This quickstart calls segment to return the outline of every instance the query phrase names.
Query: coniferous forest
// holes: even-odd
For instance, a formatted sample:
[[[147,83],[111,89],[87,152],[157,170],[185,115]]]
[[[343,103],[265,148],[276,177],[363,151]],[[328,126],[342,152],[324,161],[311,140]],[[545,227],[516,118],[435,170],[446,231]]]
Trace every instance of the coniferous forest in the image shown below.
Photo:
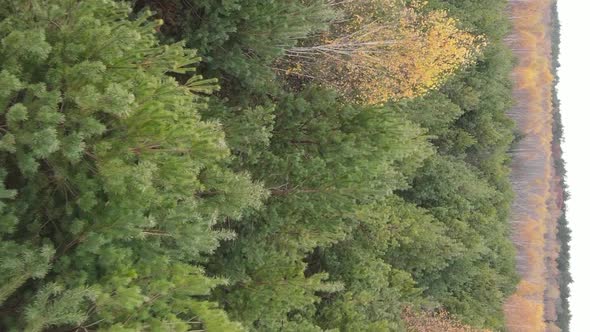
[[[0,331],[293,331],[417,331],[569,331],[569,229],[565,218],[567,190],[560,145],[562,134],[556,90],[560,30],[554,1],[417,0],[0,0]]]

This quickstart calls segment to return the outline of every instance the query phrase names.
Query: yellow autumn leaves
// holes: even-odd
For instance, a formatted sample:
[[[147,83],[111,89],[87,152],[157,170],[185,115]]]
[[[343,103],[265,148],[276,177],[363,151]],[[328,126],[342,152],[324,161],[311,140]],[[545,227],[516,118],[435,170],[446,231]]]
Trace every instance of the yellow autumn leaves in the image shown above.
[[[552,10],[553,1],[547,0],[514,2],[509,7],[513,25],[513,32],[506,40],[518,57],[518,64],[514,70],[514,94],[516,98],[514,116],[524,137],[518,144],[518,148],[513,155],[513,162],[527,171],[522,173],[514,172],[515,179],[524,184],[516,187],[516,206],[513,210],[514,219],[519,220],[514,224],[513,237],[517,250],[517,260],[521,274],[521,280],[515,293],[506,300],[504,307],[507,328],[512,331],[528,331],[535,332],[558,331],[558,309],[561,305],[559,291],[560,270],[556,262],[561,247],[555,233],[562,210],[562,201],[559,174],[555,171],[554,128],[554,109],[551,91],[554,80],[552,72],[552,28],[547,20]]]
[[[483,38],[460,29],[456,20],[448,16],[446,12],[441,10],[426,11],[422,7],[427,3],[416,0],[412,5],[406,6],[395,0],[368,0],[366,1],[346,1],[339,5],[345,16],[342,22],[336,23],[331,31],[321,38],[317,45],[298,47],[287,51],[292,59],[305,59],[298,63],[304,74],[340,91],[347,97],[357,102],[368,104],[377,104],[396,99],[416,97],[438,86],[456,70],[472,61],[485,44]]]

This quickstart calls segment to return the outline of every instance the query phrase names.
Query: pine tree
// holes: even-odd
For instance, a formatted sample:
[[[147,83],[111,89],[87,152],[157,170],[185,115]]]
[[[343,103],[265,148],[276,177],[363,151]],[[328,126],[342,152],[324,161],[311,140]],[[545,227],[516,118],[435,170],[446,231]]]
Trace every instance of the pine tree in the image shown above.
[[[224,95],[231,99],[248,98],[253,94],[259,97],[280,91],[280,84],[276,84],[275,76],[276,60],[285,54],[285,50],[296,45],[299,41],[328,29],[330,24],[339,16],[329,0],[270,0],[142,0],[136,2],[136,7],[146,6],[156,11],[165,23],[161,30],[166,37],[174,40],[185,39],[188,46],[198,49],[203,55],[203,66],[209,74],[224,77]]]
[[[225,217],[239,218],[245,208],[258,207],[266,192],[260,186],[252,183],[248,174],[232,172],[228,150],[220,124],[199,118],[207,102],[202,95],[215,90],[215,82],[191,74],[199,58],[182,44],[160,45],[154,33],[162,22],[150,20],[148,11],[132,16],[128,4],[107,0],[74,1],[70,0],[35,0],[31,1],[5,1],[0,12],[0,58],[0,174],[2,178],[0,211],[1,261],[0,312],[2,329],[37,331],[57,326],[104,328],[114,331],[207,329],[222,331],[241,330],[240,324],[229,321],[226,314],[205,299],[212,288],[226,281],[208,276],[200,266],[223,239],[232,238],[232,233],[214,225]],[[213,198],[201,193],[212,191],[219,193]]]
[[[275,117],[262,122],[260,117],[245,117],[255,110],[247,110],[239,123],[224,119],[232,128],[249,124],[263,123],[272,135],[269,140],[267,150],[254,155],[248,152],[247,140],[229,139],[236,145],[232,148],[240,159],[239,165],[250,169],[254,178],[265,183],[271,195],[263,209],[232,225],[238,234],[237,240],[219,250],[208,266],[210,271],[225,275],[229,278],[230,285],[216,291],[215,296],[225,307],[230,315],[254,330],[271,331],[283,329],[290,331],[319,331],[329,326],[324,321],[328,315],[318,310],[324,297],[334,300],[333,307],[338,311],[341,294],[366,294],[364,286],[348,288],[345,282],[351,279],[346,273],[317,267],[316,251],[333,246],[349,237],[361,227],[358,220],[359,209],[366,208],[365,204],[390,196],[394,190],[405,188],[409,177],[433,151],[423,131],[388,108],[355,106],[342,102],[334,91],[312,86],[298,94],[286,93],[275,106]],[[393,278],[391,283],[413,284],[406,274],[387,271],[373,278]],[[371,326],[395,326],[395,313],[381,315]],[[391,292],[382,299],[396,300],[396,290],[386,283],[384,292]],[[380,262],[377,255],[374,267],[381,267],[388,264]],[[366,255],[372,258],[374,254],[369,249]],[[377,310],[386,311],[390,308],[386,306]],[[355,269],[351,263],[345,267]]]

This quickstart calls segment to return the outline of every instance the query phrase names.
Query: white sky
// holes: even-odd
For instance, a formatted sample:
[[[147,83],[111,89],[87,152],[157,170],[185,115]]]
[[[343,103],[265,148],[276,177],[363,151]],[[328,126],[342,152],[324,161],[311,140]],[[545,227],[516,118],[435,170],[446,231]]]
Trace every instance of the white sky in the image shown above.
[[[588,218],[590,211],[590,111],[589,107],[590,93],[590,29],[590,2],[583,0],[558,0],[558,5],[561,28],[560,83],[558,87],[565,134],[564,154],[567,170],[567,180],[571,197],[567,204],[568,208],[568,219],[572,230],[571,259],[570,266],[574,281],[571,290],[570,304],[573,317],[571,327],[571,332],[590,332],[590,224]]]

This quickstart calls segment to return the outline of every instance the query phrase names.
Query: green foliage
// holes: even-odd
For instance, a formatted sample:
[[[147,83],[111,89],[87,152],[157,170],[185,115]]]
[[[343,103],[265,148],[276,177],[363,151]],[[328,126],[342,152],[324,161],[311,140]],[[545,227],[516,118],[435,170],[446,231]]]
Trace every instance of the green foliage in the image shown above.
[[[27,324],[24,330],[28,332],[32,332],[41,331],[47,327],[69,325],[79,325],[87,319],[86,315],[81,309],[83,303],[85,298],[92,294],[89,290],[81,288],[66,290],[60,285],[54,283],[50,283],[43,286],[34,297],[32,302],[25,310],[25,317]]]
[[[336,91],[274,74],[286,50],[327,29],[339,16],[330,0],[135,1],[133,11],[125,3],[108,0],[40,0],[26,1],[6,0],[0,11],[0,212],[0,330],[89,329],[109,331],[244,331],[403,331],[402,312],[407,305],[429,309],[446,308],[451,314],[478,327],[502,328],[501,303],[515,286],[514,251],[508,239],[507,219],[511,199],[507,152],[513,137],[513,126],[504,113],[511,104],[509,73],[513,59],[500,42],[507,30],[502,4],[485,1],[431,1],[430,8],[443,8],[476,34],[485,34],[491,43],[475,65],[460,73],[440,89],[419,98],[376,106],[350,105]],[[214,80],[193,74],[198,64],[200,72],[220,77],[221,91]],[[196,53],[179,40],[200,52],[204,60],[200,65]],[[394,10],[378,15],[398,15]]]
[[[0,288],[0,305],[14,292],[26,282],[29,278],[38,279],[43,278],[47,273],[50,267],[50,262],[54,255],[54,250],[51,246],[47,245],[41,247],[36,250],[26,247],[26,245],[20,245],[11,241],[3,241],[0,245],[3,254],[0,260],[1,285]]]
[[[461,161],[445,157],[436,157],[428,161],[405,196],[411,201],[427,209],[451,231],[448,236],[461,245],[462,250],[450,250],[456,255],[442,264],[436,264],[430,269],[420,270],[420,255],[407,263],[406,268],[412,268],[420,286],[427,288],[426,293],[441,301],[451,312],[461,315],[469,323],[476,326],[501,326],[502,308],[502,299],[514,291],[514,285],[517,280],[513,262],[514,253],[508,235],[507,220],[499,214],[498,207],[502,207],[502,195],[484,181],[482,176],[471,166]],[[439,249],[440,254],[448,251]],[[430,259],[426,263],[433,263]]]
[[[467,29],[486,36],[489,43],[476,65],[455,76],[437,92],[399,106],[410,119],[428,128],[428,132],[436,136],[433,142],[438,149],[439,155],[427,161],[424,168],[419,171],[410,188],[403,193],[404,197],[429,211],[450,230],[449,236],[463,247],[465,252],[456,258],[449,260],[442,270],[415,274],[418,284],[426,288],[425,293],[441,302],[447,310],[473,326],[500,328],[503,324],[501,303],[505,297],[513,292],[517,279],[514,263],[514,250],[509,240],[508,219],[512,197],[509,179],[509,158],[507,153],[514,138],[514,125],[505,112],[512,106],[510,75],[513,61],[511,54],[501,40],[509,29],[502,4],[485,1],[430,1],[430,7],[447,9],[451,15],[456,16]]]
[[[246,323],[252,328],[272,331],[286,323],[299,329],[318,328],[323,324],[308,314],[310,306],[322,299],[316,294],[331,294],[340,289],[341,278],[336,277],[337,284],[322,282],[328,277],[323,269],[313,271],[311,265],[315,264],[308,255],[318,248],[328,247],[350,235],[358,221],[359,204],[391,195],[392,191],[407,186],[407,178],[432,151],[421,130],[386,108],[365,108],[340,104],[335,93],[324,89],[310,88],[299,94],[285,94],[274,108],[277,112],[273,123],[262,128],[272,128],[272,135],[267,151],[255,155],[244,153],[249,141],[229,139],[242,167],[250,167],[253,176],[266,184],[272,195],[264,209],[249,216],[234,226],[239,238],[223,248],[210,264],[210,270],[228,276],[233,285],[216,293],[231,315]]]
[[[342,242],[328,248],[315,250],[313,257],[314,267],[326,269],[332,277],[345,282],[346,291],[335,296],[325,297],[319,308],[323,328],[332,328],[344,331],[393,331],[401,329],[400,319],[403,308],[409,303],[421,303],[421,289],[417,287],[416,283],[410,272],[416,264],[407,269],[402,260],[422,259],[431,261],[433,265],[443,262],[448,257],[441,253],[439,261],[432,260],[432,255],[422,250],[444,250],[448,253],[453,245],[449,239],[444,236],[444,228],[423,211],[395,196],[391,196],[384,200],[359,208],[354,219],[356,227]]]
[[[551,15],[552,25],[552,73],[554,77],[552,92],[553,118],[553,142],[552,140],[553,151],[557,152],[554,159],[555,168],[560,180],[562,200],[561,204],[562,214],[558,220],[558,228],[557,237],[560,244],[559,255],[557,259],[559,273],[559,281],[560,298],[557,308],[557,325],[562,331],[567,332],[570,330],[571,313],[569,307],[570,285],[573,281],[570,271],[570,252],[571,230],[568,225],[567,216],[566,202],[569,197],[568,188],[566,181],[566,170],[565,163],[561,154],[561,144],[563,140],[563,127],[561,113],[560,102],[557,91],[557,86],[559,82],[558,67],[559,69],[560,35],[560,23],[556,3],[554,3],[552,9]]]
[[[197,264],[216,248],[220,240],[230,238],[234,234],[213,226],[224,217],[239,218],[244,208],[258,206],[266,191],[252,183],[248,174],[231,172],[229,154],[219,123],[200,120],[205,99],[194,92],[209,92],[214,88],[209,81],[197,77],[180,84],[167,73],[187,74],[199,59],[181,44],[160,45],[154,34],[157,24],[148,20],[149,12],[129,20],[130,9],[126,4],[109,1],[39,1],[28,2],[12,1],[2,10],[1,59],[2,147],[0,159],[3,166],[2,211],[2,309],[20,314],[18,321],[6,317],[5,328],[39,331],[49,327],[90,325],[115,330],[184,330],[215,327],[226,330],[242,330],[239,324],[229,322],[228,317],[203,298],[225,281],[207,276]],[[212,191],[219,193],[214,199],[200,193]]]
[[[565,214],[560,217],[558,221],[558,239],[561,245],[559,256],[557,260],[558,266],[560,273],[559,281],[560,297],[560,303],[558,304],[557,311],[558,314],[557,321],[558,326],[564,331],[569,331],[571,316],[569,301],[570,291],[570,285],[573,280],[570,271],[570,251],[571,231],[568,225]]]
[[[507,221],[511,198],[507,152],[513,138],[513,124],[504,113],[511,105],[510,71],[512,67],[512,55],[500,42],[509,29],[502,4],[482,1],[430,2],[430,8],[443,8],[459,19],[468,31],[486,35],[489,44],[476,65],[465,70],[439,90],[414,100],[406,100],[371,109],[346,105],[331,91],[305,86],[305,81],[282,81],[268,70],[285,49],[276,44],[291,46],[314,31],[322,31],[335,15],[314,8],[321,2],[296,1],[272,2],[262,9],[256,1],[202,2],[166,7],[147,1],[168,22],[161,28],[167,38],[185,38],[205,54],[204,71],[223,75],[224,88],[204,116],[222,121],[233,156],[232,167],[238,171],[246,170],[272,193],[262,211],[248,214],[242,221],[227,220],[225,224],[235,230],[238,239],[224,244],[206,267],[214,273],[228,276],[231,285],[218,289],[214,294],[231,315],[255,330],[400,330],[400,309],[410,301],[428,307],[445,306],[462,319],[479,326],[502,327],[501,304],[516,284],[513,249],[508,239]],[[325,272],[329,281],[343,284],[344,290],[321,291]],[[380,15],[397,15],[395,10]],[[268,37],[256,40],[251,35]],[[317,15],[309,16],[310,7]]]
[[[137,7],[146,6],[156,11],[164,20],[165,24],[162,30],[165,36],[174,40],[186,40],[188,46],[198,49],[203,54],[206,73],[213,76],[221,76],[226,90],[226,95],[233,98],[245,91],[262,95],[271,92],[276,92],[279,86],[274,79],[273,63],[289,48],[308,36],[327,29],[330,22],[339,17],[327,0],[318,0],[175,0],[171,1],[145,0],[138,2]]]

